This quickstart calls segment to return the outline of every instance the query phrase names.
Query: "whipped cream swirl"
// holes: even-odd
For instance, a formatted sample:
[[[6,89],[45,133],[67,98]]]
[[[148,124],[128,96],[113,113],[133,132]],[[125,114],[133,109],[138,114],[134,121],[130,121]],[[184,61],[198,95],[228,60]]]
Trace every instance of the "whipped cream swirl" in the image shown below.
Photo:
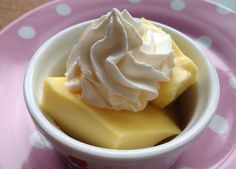
[[[88,104],[96,107],[108,109],[119,110],[139,111],[145,108],[148,102],[158,97],[159,82],[169,80],[171,75],[171,71],[174,66],[174,56],[171,43],[171,38],[168,34],[154,30],[147,26],[139,20],[135,19],[125,10],[121,12],[114,8],[112,11],[96,20],[86,28],[79,38],[78,43],[74,46],[67,62],[67,70],[66,74],[67,79],[66,86],[71,90],[78,92],[82,100]]]

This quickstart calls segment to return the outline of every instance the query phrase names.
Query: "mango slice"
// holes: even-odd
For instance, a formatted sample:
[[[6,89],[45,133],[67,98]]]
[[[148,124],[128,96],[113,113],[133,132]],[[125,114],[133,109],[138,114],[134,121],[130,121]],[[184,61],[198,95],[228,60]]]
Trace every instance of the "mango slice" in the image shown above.
[[[149,147],[157,144],[161,141],[169,137],[179,134],[181,131],[175,123],[170,114],[175,110],[160,109],[149,104],[144,110],[139,112],[115,111],[96,108],[88,105],[80,100],[78,96],[71,92],[65,87],[64,83],[66,79],[63,77],[49,77],[44,82],[43,89],[43,93],[41,101],[41,109],[51,117],[60,128],[63,131],[73,138],[89,144],[101,147],[115,149],[133,149]]]
[[[155,105],[161,108],[163,108],[170,104],[192,85],[195,83],[197,75],[198,69],[194,62],[188,57],[184,54],[174,41],[172,39],[172,48],[174,52],[175,56],[174,60],[175,64],[170,81],[166,82],[162,82],[160,83],[159,96],[151,102]],[[152,29],[156,31],[163,32],[162,30],[154,25],[149,21],[143,18],[142,17],[142,22]]]

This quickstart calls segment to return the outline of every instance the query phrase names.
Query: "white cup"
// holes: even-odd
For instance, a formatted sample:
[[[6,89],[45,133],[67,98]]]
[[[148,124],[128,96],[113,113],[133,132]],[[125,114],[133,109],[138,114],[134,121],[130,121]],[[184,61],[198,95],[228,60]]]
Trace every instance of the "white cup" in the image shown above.
[[[34,55],[25,74],[24,87],[24,91],[25,101],[29,112],[35,124],[41,132],[52,144],[58,152],[65,160],[70,168],[95,169],[165,169],[170,167],[184,150],[198,137],[207,126],[216,109],[219,98],[219,82],[216,71],[214,67],[204,52],[196,46],[196,45],[190,38],[176,30],[167,26],[153,22],[155,24],[160,27],[172,36],[172,37],[185,54],[191,58],[197,65],[199,69],[198,77],[196,85],[197,96],[192,109],[192,115],[187,125],[180,135],[173,139],[163,144],[147,148],[131,150],[115,150],[98,147],[81,142],[70,137],[60,130],[42,111],[39,106],[39,102],[41,95],[43,80],[48,76],[63,76],[65,71],[65,66],[66,58],[82,32],[92,21],[88,21],[68,28],[56,34],[40,47]]]

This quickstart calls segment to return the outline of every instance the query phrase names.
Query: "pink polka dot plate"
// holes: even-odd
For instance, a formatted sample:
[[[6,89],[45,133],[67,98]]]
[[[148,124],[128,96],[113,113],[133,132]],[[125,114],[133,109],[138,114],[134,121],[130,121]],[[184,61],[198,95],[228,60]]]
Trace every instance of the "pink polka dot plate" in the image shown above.
[[[85,1],[79,0],[57,0],[40,7],[30,12],[12,23],[0,32],[0,94],[1,98],[0,105],[0,131],[1,135],[0,140],[0,169],[6,169],[10,168],[19,169],[50,169],[54,168],[61,169],[66,169],[65,165],[61,161],[51,146],[37,131],[25,107],[23,96],[23,83],[24,73],[28,63],[33,54],[41,44],[54,34],[70,26],[80,22],[98,17],[107,12],[114,7],[121,9],[127,8],[133,16],[142,17],[168,25],[185,33],[197,42],[205,51],[216,66],[220,81],[221,91],[220,102],[216,114],[213,118],[208,127],[198,140],[188,149],[181,156],[171,169],[196,169],[215,168],[229,169],[234,168],[234,164],[236,159],[236,121],[236,107],[234,103],[236,98],[236,57],[236,50],[235,46],[236,42],[236,33],[235,29],[236,17],[234,13],[205,1],[185,0],[119,0],[121,1],[112,0],[108,1],[104,0]]]

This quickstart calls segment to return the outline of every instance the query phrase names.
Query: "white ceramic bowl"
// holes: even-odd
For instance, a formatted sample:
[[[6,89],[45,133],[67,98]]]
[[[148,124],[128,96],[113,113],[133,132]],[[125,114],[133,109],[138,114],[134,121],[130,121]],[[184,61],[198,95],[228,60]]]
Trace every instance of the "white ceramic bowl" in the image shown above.
[[[178,157],[187,147],[191,143],[192,143],[207,126],[216,109],[219,98],[219,83],[216,71],[214,67],[204,52],[200,50],[192,40],[185,35],[174,29],[158,23],[154,23],[170,34],[175,41],[185,53],[188,56],[196,63],[199,68],[198,80],[196,85],[197,91],[197,95],[194,108],[192,109],[193,115],[185,128],[181,134],[167,143],[148,148],[131,150],[113,150],[89,145],[76,140],[68,136],[59,129],[44,115],[39,106],[39,101],[41,94],[42,81],[48,76],[63,76],[65,69],[65,64],[67,56],[80,35],[84,29],[92,22],[88,21],[68,28],[55,35],[42,45],[34,55],[25,74],[24,91],[25,101],[29,112],[37,127],[42,133],[54,146],[71,168],[94,169],[160,169],[165,169],[170,167]]]

